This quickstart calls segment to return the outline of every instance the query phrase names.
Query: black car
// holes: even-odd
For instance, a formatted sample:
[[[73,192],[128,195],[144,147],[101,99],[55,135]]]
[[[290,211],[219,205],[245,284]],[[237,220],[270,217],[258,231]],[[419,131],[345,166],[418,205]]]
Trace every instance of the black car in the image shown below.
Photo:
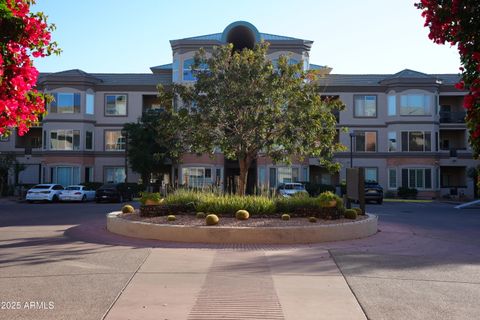
[[[117,202],[132,201],[132,193],[129,187],[124,183],[118,183],[116,184],[106,184],[97,189],[95,193],[95,201],[98,203],[103,201],[108,202]]]
[[[373,181],[365,181],[365,200],[366,202],[371,201],[375,201],[379,204],[383,204],[383,189],[377,182]]]

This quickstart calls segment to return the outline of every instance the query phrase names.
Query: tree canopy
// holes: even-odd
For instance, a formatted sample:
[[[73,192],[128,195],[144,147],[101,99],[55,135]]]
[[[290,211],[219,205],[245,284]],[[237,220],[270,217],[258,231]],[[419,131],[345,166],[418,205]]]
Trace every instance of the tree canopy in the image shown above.
[[[181,114],[173,111],[171,107],[163,110],[153,110],[144,112],[141,118],[135,123],[127,123],[123,126],[127,133],[128,142],[128,158],[130,167],[136,172],[140,174],[144,183],[148,183],[152,174],[164,173],[169,172],[169,164],[177,164],[181,156],[186,150],[186,145],[183,140],[182,132],[184,127]]]
[[[180,99],[182,105],[189,110],[190,123],[193,128],[188,136],[192,151],[199,153],[211,153],[218,147],[227,159],[238,160],[240,169],[239,186],[239,194],[245,194],[247,174],[252,162],[260,156],[270,157],[275,162],[291,163],[294,158],[318,157],[322,164],[333,170],[339,169],[339,165],[332,161],[334,152],[342,149],[341,144],[334,142],[337,132],[334,110],[343,108],[343,104],[337,99],[323,99],[318,90],[316,71],[304,71],[302,62],[290,65],[288,56],[281,56],[275,66],[267,56],[268,43],[262,42],[253,49],[234,50],[231,44],[214,48],[210,54],[201,49],[195,56],[195,62],[192,68],[196,81],[191,85],[174,84],[173,91]]]
[[[44,57],[54,53],[58,54],[60,50],[56,48],[56,43],[51,41],[51,32],[56,26],[47,23],[47,17],[41,12],[34,13],[30,12],[30,6],[36,2],[33,0],[0,0],[0,135],[8,135],[12,129],[18,128],[18,134],[23,135],[31,125],[37,122],[40,115],[45,112],[45,102],[51,98],[36,90],[35,87],[39,73],[33,65],[31,57]]]
[[[461,75],[461,81],[455,86],[459,89],[469,91],[464,100],[464,106],[467,110],[466,121],[470,136],[470,142],[472,146],[475,157],[478,157],[480,153],[480,2],[468,0],[422,0],[415,6],[422,11],[422,15],[425,19],[425,26],[430,28],[429,39],[438,44],[443,44],[448,43],[453,46],[457,45],[460,56],[462,66],[460,67]]]

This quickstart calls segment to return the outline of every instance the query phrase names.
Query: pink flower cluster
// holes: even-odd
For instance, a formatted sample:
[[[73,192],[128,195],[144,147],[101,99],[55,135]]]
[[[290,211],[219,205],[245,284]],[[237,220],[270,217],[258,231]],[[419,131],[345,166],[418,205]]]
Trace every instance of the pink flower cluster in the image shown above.
[[[0,16],[0,20],[6,25],[20,22],[21,28],[9,39],[0,42],[0,136],[8,133],[14,128],[18,128],[19,135],[25,134],[28,130],[29,126],[38,121],[38,117],[45,112],[45,103],[43,94],[38,92],[35,87],[39,73],[33,64],[30,56],[43,57],[50,54],[52,48],[50,30],[43,15],[30,13],[30,4],[35,2],[31,0],[0,0],[5,3],[7,7],[11,12],[13,17]]]
[[[425,19],[425,26],[430,28],[429,38],[437,44],[443,44],[448,43],[453,46],[457,45],[463,67],[459,68],[462,73],[462,80],[456,84],[456,89],[469,91],[464,100],[464,106],[467,111],[466,121],[471,137],[470,141],[476,156],[480,155],[480,41],[480,25],[478,17],[478,1],[454,0],[421,0],[415,6],[422,10],[422,15]]]

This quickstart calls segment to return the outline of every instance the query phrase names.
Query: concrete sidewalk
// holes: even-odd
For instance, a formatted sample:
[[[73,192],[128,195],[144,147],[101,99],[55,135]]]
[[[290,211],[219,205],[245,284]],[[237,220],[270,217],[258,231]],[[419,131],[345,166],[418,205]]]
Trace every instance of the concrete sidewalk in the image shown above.
[[[202,250],[154,248],[151,252],[108,313],[106,319],[248,319],[353,319],[367,319],[328,251],[317,248],[302,248],[281,250],[258,250],[206,249]]]

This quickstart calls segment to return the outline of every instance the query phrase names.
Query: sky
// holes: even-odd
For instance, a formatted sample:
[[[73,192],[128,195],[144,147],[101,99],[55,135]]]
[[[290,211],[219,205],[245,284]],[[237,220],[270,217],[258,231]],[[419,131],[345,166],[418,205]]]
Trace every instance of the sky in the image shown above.
[[[436,45],[428,39],[428,29],[423,27],[424,21],[419,10],[415,8],[412,0],[296,0],[292,1],[276,0],[242,0],[238,1],[224,0],[168,0],[38,0],[32,10],[44,12],[57,27],[52,36],[63,51],[60,56],[52,56],[35,60],[34,64],[40,72],[54,72],[72,69],[78,69],[93,73],[149,73],[151,66],[171,63],[172,55],[169,40],[221,32],[232,22],[242,20],[250,22],[261,32],[294,37],[314,41],[310,54],[310,63],[330,66],[336,74],[356,74],[395,73],[406,68],[426,73],[458,73],[459,56],[455,47]]]

